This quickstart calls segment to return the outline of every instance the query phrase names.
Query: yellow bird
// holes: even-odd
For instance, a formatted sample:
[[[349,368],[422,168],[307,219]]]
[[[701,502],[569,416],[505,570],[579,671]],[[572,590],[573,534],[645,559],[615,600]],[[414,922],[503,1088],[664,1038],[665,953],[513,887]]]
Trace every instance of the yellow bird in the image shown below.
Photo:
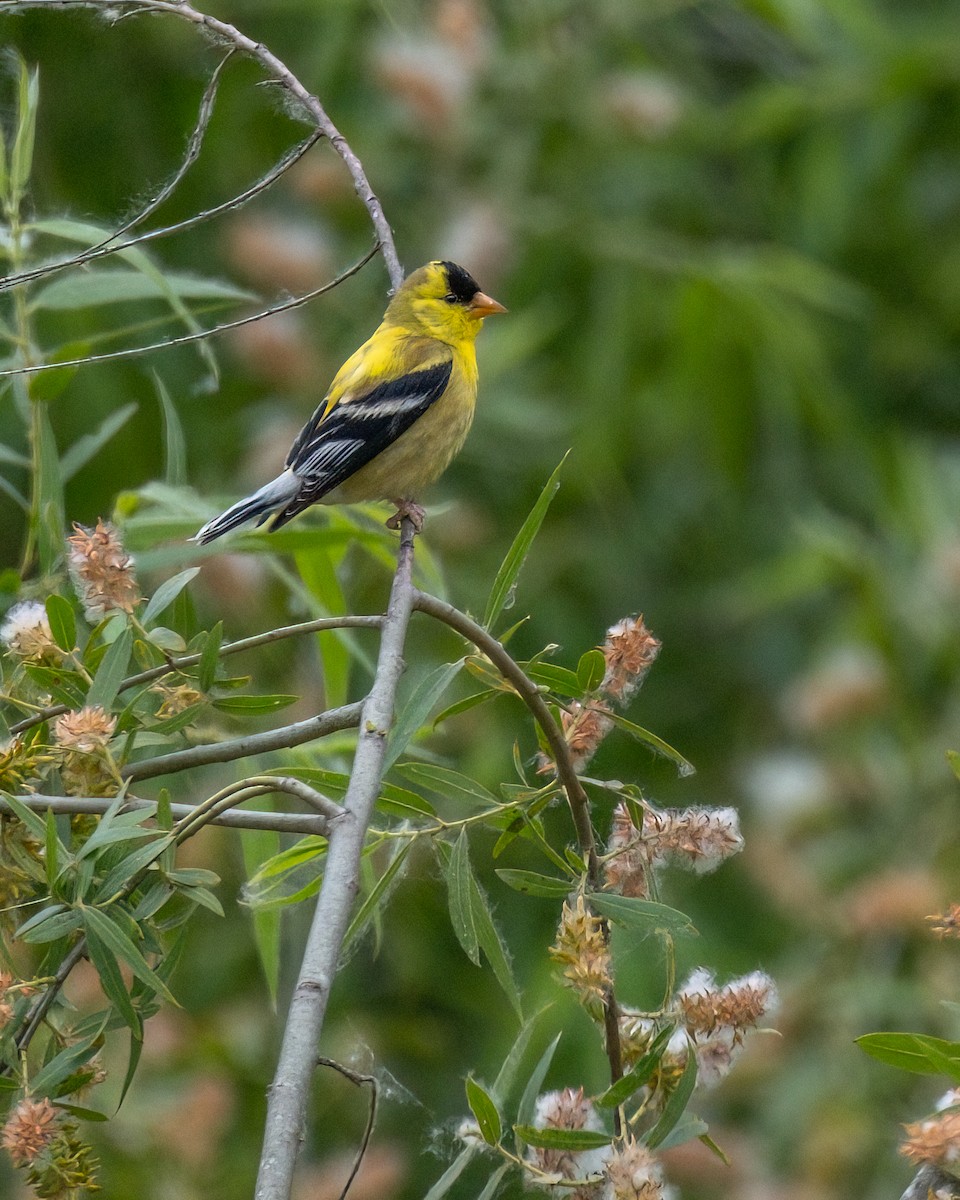
[[[203,526],[193,540],[206,544],[254,517],[274,530],[314,503],[333,504],[388,499],[398,507],[387,526],[398,529],[402,516],[410,516],[419,531],[425,514],[416,501],[424,489],[441,475],[464,443],[473,420],[478,383],[475,341],[486,316],[507,311],[504,306],[484,293],[466,269],[447,261],[434,261],[412,273],[395,293],[376,332],[340,368],[321,404],[298,435],[286,459],[284,473]]]

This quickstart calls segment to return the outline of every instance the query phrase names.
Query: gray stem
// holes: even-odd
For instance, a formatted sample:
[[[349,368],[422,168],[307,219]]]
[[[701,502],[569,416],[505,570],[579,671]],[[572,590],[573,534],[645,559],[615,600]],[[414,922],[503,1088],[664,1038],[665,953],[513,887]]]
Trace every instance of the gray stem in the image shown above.
[[[291,1001],[275,1077],[269,1090],[263,1149],[254,1200],[289,1200],[296,1160],[300,1146],[308,1096],[318,1057],[318,1044],[341,947],[358,887],[360,858],[367,829],[380,788],[388,734],[392,722],[397,687],[403,668],[403,648],[413,600],[412,575],[414,530],[409,518],[403,520],[398,565],[382,630],[380,649],[374,683],[363,705],[359,738],[350,781],[343,803],[344,816],[332,824],[324,876],[297,983]]]

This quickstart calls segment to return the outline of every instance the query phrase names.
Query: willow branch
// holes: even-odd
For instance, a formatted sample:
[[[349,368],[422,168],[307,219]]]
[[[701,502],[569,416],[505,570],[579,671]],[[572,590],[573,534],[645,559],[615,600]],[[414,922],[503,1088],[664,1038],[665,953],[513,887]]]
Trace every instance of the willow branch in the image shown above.
[[[309,814],[247,810],[232,810],[216,814],[209,823],[232,828],[274,831],[284,833],[326,836],[328,823],[326,817],[313,813]],[[25,794],[17,797],[20,803],[34,811],[43,813],[49,810],[58,815],[102,815],[115,801],[111,797],[84,797]],[[191,817],[199,806],[175,803],[170,805],[173,816],[179,820]],[[131,799],[125,805],[126,809],[153,808],[155,803],[141,799]],[[0,813],[12,813],[10,806],[0,797]],[[268,789],[264,788],[259,794],[267,794]]]
[[[14,12],[38,8],[64,9],[73,8],[90,8],[124,13],[145,12],[169,14],[192,23],[212,34],[217,42],[230,44],[259,63],[270,78],[297,100],[317,128],[329,141],[346,166],[359,198],[367,210],[383,252],[392,288],[398,288],[404,277],[396,251],[391,229],[359,159],[328,115],[317,97],[310,92],[285,64],[262,43],[249,38],[229,23],[201,12],[181,0],[121,0],[117,3],[98,3],[94,0],[19,0],[16,4],[7,6]]]
[[[383,627],[374,683],[363,705],[359,738],[348,788],[343,803],[345,814],[331,829],[323,881],[288,1016],[276,1072],[269,1094],[263,1149],[254,1200],[288,1200],[302,1134],[307,1098],[316,1062],[317,1046],[344,936],[359,883],[359,864],[365,836],[380,789],[389,730],[393,719],[396,691],[403,668],[403,648],[413,601],[412,575],[414,530],[408,517],[402,521],[398,564]]]
[[[438,619],[452,628],[476,647],[492,662],[525,703],[540,727],[550,747],[558,780],[564,790],[574,823],[580,848],[587,864],[588,881],[592,890],[600,890],[603,880],[590,813],[589,800],[575,769],[565,737],[545,702],[538,686],[531,680],[498,640],[472,619],[448,603],[415,589],[413,599],[414,609]],[[612,988],[608,988],[604,998],[604,1039],[612,1083],[622,1076],[622,1057],[619,1024],[619,1007]],[[616,1132],[620,1133],[620,1117],[618,1109],[615,1114]]]
[[[371,1089],[370,1102],[365,1130],[350,1172],[337,1200],[345,1200],[356,1177],[369,1145],[375,1123],[378,1101],[378,1084],[375,1076],[356,1072],[332,1059],[318,1055],[317,1065],[331,1068],[357,1086],[369,1085]]]
[[[320,618],[275,629],[222,645],[217,653],[220,658],[275,642],[289,637],[341,628],[379,628],[382,618],[378,615],[346,615],[338,617]],[[202,656],[201,652],[171,658],[168,662],[127,677],[121,682],[118,691],[122,692],[134,687],[198,664]],[[14,736],[42,722],[72,710],[66,704],[60,704],[47,707],[12,726],[10,730]]]
[[[187,770],[195,767],[231,761],[281,749],[289,748],[359,725],[363,705],[358,701],[290,725],[222,742],[205,744],[129,764],[122,769],[121,778],[136,781]]]

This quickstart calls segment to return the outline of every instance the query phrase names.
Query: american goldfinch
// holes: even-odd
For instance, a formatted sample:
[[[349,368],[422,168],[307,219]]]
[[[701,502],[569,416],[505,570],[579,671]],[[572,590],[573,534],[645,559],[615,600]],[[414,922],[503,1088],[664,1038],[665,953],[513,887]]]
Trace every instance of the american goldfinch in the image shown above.
[[[507,310],[484,292],[465,269],[448,261],[434,261],[410,274],[391,299],[378,330],[342,365],[320,405],[297,437],[287,457],[282,474],[202,527],[193,539],[204,545],[254,517],[274,530],[311,505],[388,499],[398,507],[387,526],[398,529],[402,516],[409,515],[419,530],[424,513],[416,501],[423,489],[438,478],[463,445],[473,420],[478,381],[474,342],[486,316]]]

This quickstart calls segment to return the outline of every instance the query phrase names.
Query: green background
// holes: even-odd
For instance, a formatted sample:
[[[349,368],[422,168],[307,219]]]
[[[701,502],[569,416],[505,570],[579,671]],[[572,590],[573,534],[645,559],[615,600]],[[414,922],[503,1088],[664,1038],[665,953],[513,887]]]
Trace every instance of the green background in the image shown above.
[[[704,963],[724,978],[762,966],[781,986],[780,1036],[757,1034],[732,1078],[696,1105],[733,1162],[727,1169],[696,1144],[668,1157],[668,1174],[690,1200],[876,1200],[899,1195],[912,1172],[896,1153],[900,1122],[919,1119],[944,1088],[867,1060],[852,1039],[889,1027],[956,1037],[957,951],[931,938],[922,918],[957,899],[956,785],[944,753],[958,745],[960,265],[960,5],[819,0],[363,3],[235,0],[211,10],[269,46],[316,93],[364,163],[409,270],[434,256],[458,259],[510,310],[480,336],[481,401],[467,448],[434,491],[426,536],[455,604],[479,612],[500,560],[541,486],[568,448],[560,490],[524,571],[512,615],[531,615],[512,646],[521,655],[557,642],[556,661],[570,667],[621,616],[641,610],[665,648],[629,716],[675,744],[698,768],[691,779],[614,734],[590,771],[640,784],[655,803],[737,805],[748,842],[744,854],[710,877],[669,876],[664,897],[692,914],[702,938],[680,948],[680,972]],[[67,519],[89,523],[165,471],[157,376],[174,400],[185,433],[191,502],[201,516],[269,477],[340,362],[375,326],[387,292],[377,259],[335,292],[273,327],[216,339],[219,381],[193,349],[83,368],[51,409],[62,447],[132,400],[137,414],[66,490]],[[141,1073],[117,1120],[94,1130],[107,1197],[230,1199],[250,1192],[278,1034],[239,894],[243,865],[235,837],[219,832],[197,840],[192,861],[222,871],[226,922],[202,913],[175,984],[184,1006],[150,1022]],[[515,1034],[514,1016],[491,976],[467,963],[452,934],[435,863],[423,855],[393,898],[379,934],[352,955],[334,996],[323,1051],[384,1074],[368,1196],[419,1197],[442,1171],[464,1103],[462,1076],[492,1079]],[[152,196],[178,165],[218,50],[173,17],[111,22],[74,12],[2,16],[0,38],[40,68],[41,102],[30,204],[36,212],[115,224]],[[370,248],[370,224],[330,146],[324,146],[252,206],[153,245],[163,267],[229,279],[269,300],[322,283]],[[229,65],[202,155],[157,219],[179,220],[246,188],[303,132],[250,62]],[[549,1084],[603,1088],[604,1061],[589,1024],[557,990],[545,955],[556,917],[550,902],[521,900],[487,871],[492,838],[472,849],[533,1011],[548,1002],[540,1044],[565,1029]],[[194,591],[201,620],[238,637],[305,614],[264,555],[209,559]],[[463,718],[432,744],[437,755],[490,784],[510,778],[513,739],[534,750],[523,715],[499,705]],[[349,1154],[363,1128],[364,1104],[346,1083],[323,1075],[315,1093],[299,1197],[327,1197],[332,1158]],[[37,335],[49,347],[158,317],[158,308],[42,313]],[[322,704],[316,656],[298,647],[262,656],[256,681],[304,693],[304,714]],[[361,551],[337,564],[348,604],[359,612],[382,606],[389,577]],[[624,1000],[654,1005],[662,980],[653,946],[624,946],[619,979]],[[0,495],[0,564],[18,563],[23,532],[17,507]],[[457,645],[416,625],[408,655],[413,676]],[[8,396],[0,398],[0,440],[22,448],[23,432]],[[285,976],[294,970],[306,913],[288,918]],[[99,351],[181,331],[166,324],[91,346]],[[192,561],[174,542],[163,568]],[[191,783],[203,795],[222,774]]]

